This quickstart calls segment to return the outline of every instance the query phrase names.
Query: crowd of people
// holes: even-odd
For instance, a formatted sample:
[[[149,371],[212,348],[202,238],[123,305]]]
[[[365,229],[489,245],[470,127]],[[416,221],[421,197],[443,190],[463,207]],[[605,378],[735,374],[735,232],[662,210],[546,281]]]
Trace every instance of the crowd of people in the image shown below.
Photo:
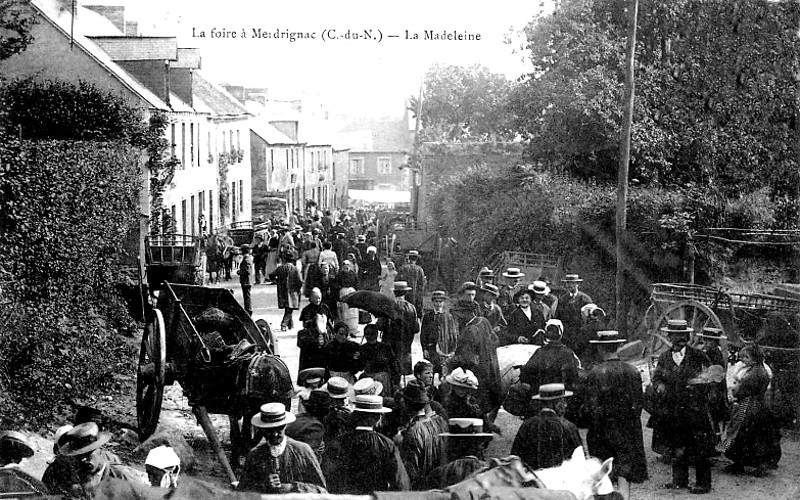
[[[764,397],[771,377],[761,349],[753,343],[742,350],[731,388],[720,374],[725,363],[720,347],[723,332],[709,328],[694,332],[685,320],[672,320],[661,330],[671,347],[660,356],[647,392],[638,369],[619,358],[619,348],[627,341],[606,325],[605,312],[580,288],[584,279],[567,273],[561,281],[565,292],[557,296],[543,277],[524,285],[520,268],[507,268],[499,278],[487,267],[451,295],[444,290],[426,290],[428,283],[417,251],[410,250],[383,266],[376,252],[372,218],[352,223],[350,215],[338,220],[327,214],[295,225],[290,221],[251,249],[243,245],[239,272],[246,310],[251,311],[249,287],[268,279],[277,285],[278,307],[284,311],[281,330],[294,329],[293,311],[300,309],[301,297],[309,299],[298,317],[299,370],[296,376],[299,401],[297,415],[281,403],[265,403],[250,421],[260,443],[246,455],[238,489],[263,493],[326,492],[347,494],[446,488],[487,467],[485,452],[494,435],[502,432],[494,421],[504,401],[497,348],[515,343],[538,346],[521,369],[515,393],[523,402],[516,414],[524,420],[506,454],[518,455],[530,469],[550,468],[570,459],[577,448],[602,460],[613,458],[612,479],[619,495],[627,499],[631,484],[649,480],[640,416],[647,407],[653,432],[653,449],[672,464],[672,479],[665,487],[703,494],[712,488],[712,457],[723,455],[732,462],[727,471],[765,476],[781,459],[780,433]],[[0,432],[0,484],[80,497],[108,477],[136,480],[119,459],[102,448],[111,436],[90,419],[62,429],[55,441],[56,457],[40,482],[14,466],[33,453],[22,434],[11,431]],[[146,464],[150,484],[174,488],[180,468],[164,449]],[[376,303],[378,320],[353,310],[339,299],[357,290],[368,290],[385,299]],[[418,338],[424,359],[412,365],[412,343]],[[363,342],[352,340],[363,323]],[[696,469],[695,483],[689,484],[689,467]],[[432,307],[424,309],[424,298],[429,296]],[[578,431],[587,428],[585,444]]]

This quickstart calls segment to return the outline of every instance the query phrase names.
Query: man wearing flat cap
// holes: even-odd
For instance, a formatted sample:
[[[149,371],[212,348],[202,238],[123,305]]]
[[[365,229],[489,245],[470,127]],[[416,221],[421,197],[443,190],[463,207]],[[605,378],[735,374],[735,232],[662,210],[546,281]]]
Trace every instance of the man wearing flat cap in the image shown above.
[[[420,340],[424,358],[431,362],[434,374],[439,374],[441,380],[443,373],[443,366],[450,357],[454,354],[458,338],[458,326],[451,313],[445,310],[444,305],[447,298],[446,292],[439,290],[432,292],[431,299],[434,308],[423,313]]]
[[[266,494],[307,493],[327,493],[325,480],[319,462],[310,446],[286,436],[285,431],[287,424],[295,421],[295,416],[281,403],[268,403],[261,407],[259,413],[252,417],[251,422],[259,438],[263,437],[265,441],[251,450],[247,456],[240,480],[239,489],[243,491],[250,491]]]
[[[2,430],[0,434],[0,493],[11,493],[30,494],[30,496],[41,496],[50,493],[43,483],[20,468],[20,463],[25,459],[30,458],[35,454],[27,439],[22,433],[10,430]]]
[[[420,256],[418,250],[410,250],[407,255],[407,263],[398,268],[397,280],[405,281],[410,288],[407,299],[411,303],[415,306],[419,318],[421,318],[423,311],[423,300],[426,284],[426,277],[423,268],[417,264]]]
[[[352,422],[353,428],[342,436],[340,448],[336,457],[331,457],[336,473],[331,475],[329,487],[331,493],[340,494],[369,495],[377,491],[406,491],[410,489],[410,481],[398,448],[392,440],[376,431],[384,416],[392,412],[391,408],[386,408],[382,397],[375,394],[360,394],[355,397]]]
[[[499,296],[499,288],[495,285],[490,283],[486,283],[481,290],[481,300],[479,301],[480,309],[480,315],[488,320],[491,324],[495,333],[499,333],[507,327],[507,322],[499,305],[495,302]]]
[[[611,478],[619,491],[629,492],[629,482],[640,483],[648,479],[648,473],[641,424],[641,414],[644,404],[641,375],[635,367],[621,360],[617,353],[618,348],[625,343],[625,339],[620,337],[618,332],[613,330],[602,330],[597,332],[597,338],[589,341],[598,351],[598,355],[602,362],[593,367],[582,384],[585,402],[581,412],[588,427],[587,446],[590,455],[603,461],[609,458],[614,457]]]
[[[541,385],[538,390],[538,394],[533,396],[533,402],[539,403],[541,409],[538,414],[524,421],[513,442],[510,454],[519,456],[528,467],[532,470],[555,467],[571,457],[576,448],[583,446],[578,429],[574,424],[563,417],[567,407],[567,398],[573,395],[572,391],[567,391],[562,383]]]
[[[113,478],[137,482],[142,482],[131,469],[121,464],[117,456],[102,449],[111,438],[111,434],[100,430],[96,422],[86,422],[74,426],[59,439],[59,453],[43,474],[42,481],[49,489],[51,493],[72,497],[90,497],[101,481],[107,478]]]

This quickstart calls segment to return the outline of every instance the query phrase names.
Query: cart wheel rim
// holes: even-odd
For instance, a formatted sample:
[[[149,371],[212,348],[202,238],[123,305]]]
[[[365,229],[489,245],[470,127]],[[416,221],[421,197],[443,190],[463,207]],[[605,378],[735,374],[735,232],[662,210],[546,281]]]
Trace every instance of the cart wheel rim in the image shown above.
[[[161,409],[165,382],[166,360],[166,334],[163,316],[160,310],[154,309],[144,328],[137,372],[137,421],[139,428],[140,439],[145,439],[155,432]]]
[[[660,355],[671,347],[667,335],[662,332],[661,328],[666,326],[669,319],[684,319],[693,330],[690,338],[689,345],[695,345],[697,341],[696,333],[701,331],[705,327],[714,327],[725,331],[724,325],[717,314],[710,308],[704,304],[693,300],[688,300],[669,305],[654,324],[650,332],[650,340],[647,351],[647,359],[651,377],[656,365],[656,361]],[[727,340],[723,340],[719,343],[723,353],[723,359],[727,360]],[[727,361],[723,368],[727,369]]]

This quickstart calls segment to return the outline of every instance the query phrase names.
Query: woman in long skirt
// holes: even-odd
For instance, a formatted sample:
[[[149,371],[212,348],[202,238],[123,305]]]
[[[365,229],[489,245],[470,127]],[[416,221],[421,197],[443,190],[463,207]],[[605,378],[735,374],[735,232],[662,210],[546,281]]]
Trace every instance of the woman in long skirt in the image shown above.
[[[745,466],[755,467],[754,475],[763,476],[768,469],[776,468],[781,457],[780,438],[780,428],[765,401],[765,394],[770,381],[769,375],[764,365],[764,352],[757,344],[751,344],[744,347],[739,354],[740,360],[745,366],[737,375],[732,391],[736,401],[732,418],[727,430],[727,435],[721,446],[723,452],[733,463],[728,469],[732,472],[742,472]]]
[[[394,293],[394,283],[397,272],[394,262],[390,260],[386,263],[386,268],[384,269],[380,278],[380,292],[385,295],[393,299],[395,298]]]

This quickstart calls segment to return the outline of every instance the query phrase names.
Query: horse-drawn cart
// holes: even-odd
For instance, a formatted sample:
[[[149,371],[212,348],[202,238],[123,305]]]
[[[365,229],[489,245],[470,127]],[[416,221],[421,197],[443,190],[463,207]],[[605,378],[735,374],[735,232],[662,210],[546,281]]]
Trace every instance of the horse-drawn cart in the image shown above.
[[[273,338],[268,326],[260,329],[227,289],[175,284],[164,282],[156,304],[144,327],[137,372],[137,418],[141,440],[155,432],[160,416],[164,387],[177,381],[181,386],[197,419],[207,436],[231,482],[237,481],[208,414],[229,414],[231,422],[231,440],[234,456],[248,448],[249,439],[245,431],[251,414],[257,413],[259,404],[274,401],[290,403],[293,387],[288,368],[273,352]],[[240,432],[238,421],[243,415],[244,424]],[[253,376],[262,376],[261,382],[254,380]]]
[[[203,273],[200,243],[202,239],[196,236],[181,234],[147,235],[144,240],[145,250],[145,264],[146,280],[150,291],[159,290],[163,282],[190,284],[197,284],[202,283]]]
[[[660,354],[670,348],[671,344],[661,330],[670,319],[684,319],[696,334],[704,328],[709,327],[721,329],[725,337],[720,344],[723,353],[738,349],[746,342],[755,340],[765,320],[770,314],[791,315],[800,314],[800,299],[777,295],[758,293],[749,294],[729,292],[722,289],[699,285],[689,284],[657,283],[652,285],[651,304],[645,313],[643,324],[647,330],[649,339],[646,355],[651,372]],[[694,333],[689,343],[695,342]],[[726,362],[728,356],[723,356]]]

